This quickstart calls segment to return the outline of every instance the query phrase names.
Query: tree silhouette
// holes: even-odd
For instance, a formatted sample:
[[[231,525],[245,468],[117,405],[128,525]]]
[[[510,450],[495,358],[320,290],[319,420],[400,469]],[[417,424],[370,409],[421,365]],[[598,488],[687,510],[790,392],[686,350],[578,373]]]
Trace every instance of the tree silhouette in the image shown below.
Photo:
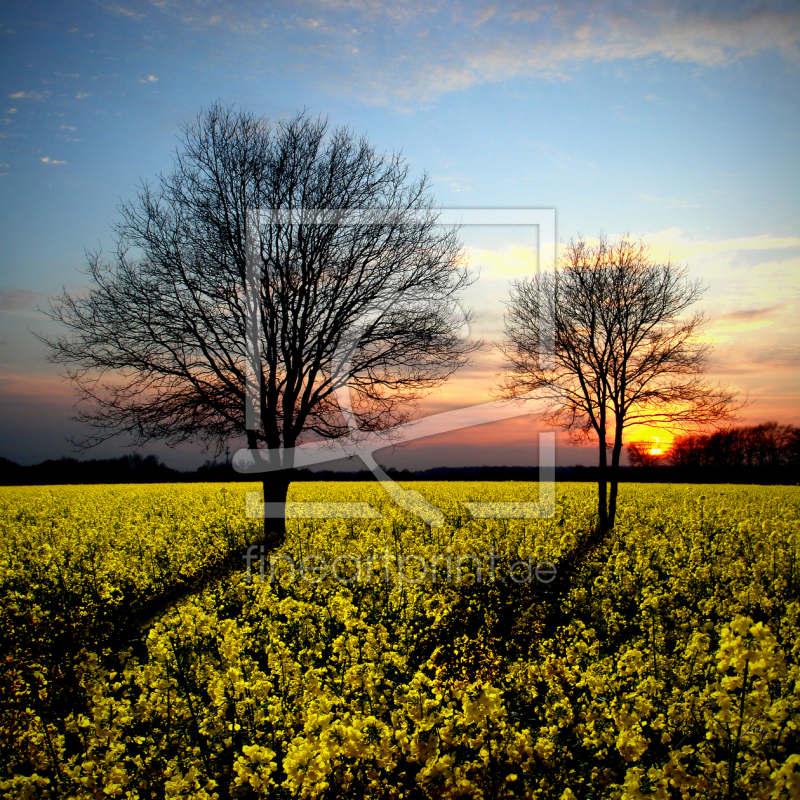
[[[771,469],[798,464],[798,444],[800,440],[800,429],[790,425],[771,421],[752,426],[729,427],[706,434],[696,433],[677,437],[670,448],[669,459],[673,466],[696,468],[760,468]]]
[[[660,449],[653,448],[653,442],[637,441],[627,442],[627,447],[628,455],[631,466],[638,467],[652,467],[663,463],[666,459],[666,454]]]
[[[684,319],[682,314],[702,296],[701,284],[688,280],[687,267],[651,259],[645,243],[632,241],[626,236],[613,243],[601,235],[595,245],[581,238],[568,244],[556,268],[513,283],[505,321],[505,338],[501,348],[506,360],[500,394],[506,398],[547,403],[547,422],[571,432],[574,442],[596,437],[599,447],[598,516],[601,531],[614,526],[617,504],[619,463],[626,429],[634,425],[655,425],[669,430],[717,423],[734,415],[733,392],[711,385],[703,376],[710,347],[697,339],[702,317],[701,312]]]
[[[122,219],[115,226],[119,246],[110,261],[97,252],[88,255],[88,273],[94,285],[86,296],[62,295],[51,303],[50,316],[66,326],[67,334],[47,340],[52,361],[62,363],[88,406],[77,415],[93,432],[79,444],[88,448],[113,436],[128,434],[136,445],[159,438],[170,444],[198,440],[219,454],[229,439],[245,439],[250,450],[269,450],[263,460],[283,469],[263,475],[264,500],[284,503],[292,473],[291,449],[308,437],[336,438],[349,433],[353,424],[369,432],[385,429],[407,418],[416,400],[464,364],[472,347],[460,335],[465,319],[455,303],[458,291],[470,283],[456,229],[441,228],[425,176],[413,181],[400,154],[382,155],[346,127],[330,131],[326,121],[302,113],[275,126],[252,114],[215,104],[184,127],[172,172],[142,186],[133,201],[122,206]],[[345,416],[336,396],[347,385],[353,405]],[[257,398],[252,422],[246,413],[247,397]],[[283,521],[272,524],[276,539],[283,537]]]

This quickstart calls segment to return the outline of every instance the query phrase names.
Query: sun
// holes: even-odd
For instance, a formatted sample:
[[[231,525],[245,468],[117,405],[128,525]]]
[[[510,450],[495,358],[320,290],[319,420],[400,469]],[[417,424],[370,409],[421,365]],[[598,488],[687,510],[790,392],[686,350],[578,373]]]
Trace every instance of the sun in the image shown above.
[[[638,445],[640,452],[654,458],[666,457],[672,447],[673,437],[670,432],[660,429],[655,426],[637,425],[633,425],[628,432],[628,436],[630,440]]]

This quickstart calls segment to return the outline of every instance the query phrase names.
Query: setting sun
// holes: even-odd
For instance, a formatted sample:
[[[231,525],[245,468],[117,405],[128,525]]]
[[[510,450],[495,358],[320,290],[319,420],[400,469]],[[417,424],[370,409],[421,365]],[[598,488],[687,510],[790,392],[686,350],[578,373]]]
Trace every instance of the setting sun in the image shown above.
[[[634,441],[638,443],[642,450],[652,456],[660,456],[664,455],[669,451],[672,444],[673,437],[669,432],[654,426],[638,425],[633,425],[628,431],[627,437],[629,441]]]

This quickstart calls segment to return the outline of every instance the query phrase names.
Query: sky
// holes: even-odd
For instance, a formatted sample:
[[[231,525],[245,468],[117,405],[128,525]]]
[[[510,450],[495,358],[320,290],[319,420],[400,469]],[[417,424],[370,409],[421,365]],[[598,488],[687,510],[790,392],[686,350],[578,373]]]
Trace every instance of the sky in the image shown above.
[[[85,292],[86,249],[113,249],[111,225],[142,182],[170,170],[180,127],[217,99],[277,121],[304,109],[365,135],[380,152],[402,151],[414,176],[428,173],[436,202],[446,209],[555,208],[557,240],[563,245],[580,235],[644,238],[654,258],[678,260],[708,287],[697,307],[706,313],[704,336],[714,347],[708,374],[749,400],[739,422],[777,421],[800,425],[800,9],[794,2],[459,2],[370,0],[61,2],[7,3],[0,7],[0,386],[0,455],[25,465],[74,453],[66,437],[82,435],[72,416],[76,395],[33,334],[58,332],[42,311],[60,291]],[[422,404],[420,414],[490,401],[502,358],[491,343],[500,341],[510,280],[530,275],[536,244],[535,229],[466,226],[461,233],[477,279],[462,299],[476,313],[471,335],[487,343],[471,364]],[[520,417],[383,450],[378,461],[402,468],[536,463],[537,420]],[[172,450],[156,442],[143,450],[178,468],[193,468],[210,456],[195,445]],[[594,451],[570,447],[559,438],[558,464],[593,463]],[[114,457],[129,452],[121,441],[105,444],[83,457]]]

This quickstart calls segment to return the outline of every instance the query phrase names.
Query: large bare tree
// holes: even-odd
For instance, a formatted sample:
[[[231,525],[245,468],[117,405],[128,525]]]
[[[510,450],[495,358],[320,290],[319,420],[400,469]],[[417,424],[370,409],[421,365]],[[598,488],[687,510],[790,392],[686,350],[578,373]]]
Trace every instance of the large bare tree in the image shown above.
[[[626,429],[634,425],[652,425],[671,430],[715,424],[734,415],[734,394],[725,388],[712,385],[704,376],[710,346],[698,339],[703,313],[684,314],[702,295],[701,283],[689,280],[686,266],[652,260],[646,244],[623,237],[612,243],[601,235],[595,245],[582,238],[567,245],[556,268],[514,283],[505,320],[503,397],[546,403],[548,423],[567,429],[575,441],[595,436],[599,445],[598,515],[601,531],[614,526],[617,504],[619,463]]]
[[[406,419],[415,401],[465,363],[472,347],[460,334],[465,319],[455,303],[457,292],[470,282],[456,229],[440,227],[425,175],[413,181],[400,154],[383,155],[347,128],[329,129],[326,121],[303,113],[274,126],[251,113],[216,104],[183,128],[172,171],[141,187],[134,200],[124,205],[115,229],[118,246],[111,258],[89,253],[90,292],[81,296],[62,295],[51,303],[50,315],[68,329],[64,335],[48,340],[51,360],[65,365],[85,404],[78,418],[91,426],[84,448],[125,433],[138,445],[158,438],[172,445],[196,439],[219,452],[229,439],[242,441],[282,470],[263,474],[265,501],[284,503],[292,475],[291,449],[308,437],[333,439],[351,433],[354,425],[365,431],[382,430]],[[349,386],[349,409],[341,409],[342,386]],[[280,538],[283,520],[270,526]],[[247,399],[256,403],[246,414]]]

